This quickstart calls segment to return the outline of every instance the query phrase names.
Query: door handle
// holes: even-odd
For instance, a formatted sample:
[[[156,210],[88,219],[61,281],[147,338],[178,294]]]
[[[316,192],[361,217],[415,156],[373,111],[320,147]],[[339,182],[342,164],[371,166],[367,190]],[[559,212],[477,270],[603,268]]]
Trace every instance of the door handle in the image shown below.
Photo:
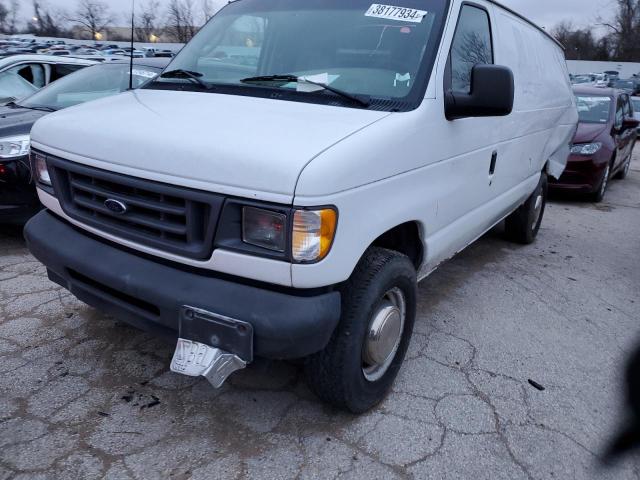
[[[489,172],[490,177],[492,177],[495,173],[497,161],[498,154],[495,150],[492,154]]]

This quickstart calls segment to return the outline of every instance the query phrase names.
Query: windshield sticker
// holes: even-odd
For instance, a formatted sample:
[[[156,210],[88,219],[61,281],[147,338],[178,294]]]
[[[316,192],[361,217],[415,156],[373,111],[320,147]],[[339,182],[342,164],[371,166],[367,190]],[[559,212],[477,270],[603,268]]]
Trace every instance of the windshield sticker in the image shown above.
[[[323,90],[324,88],[321,86],[312,84],[307,82],[312,82],[323,85],[329,85],[339,78],[339,75],[329,75],[328,73],[319,74],[304,76],[299,77],[296,87],[297,92],[301,92],[310,93]]]
[[[404,74],[396,73],[396,76],[394,82],[394,87],[397,87],[399,83],[406,83],[406,86],[409,87],[411,86],[411,74],[409,73]]]
[[[156,77],[157,74],[155,72],[143,70],[135,69],[133,71],[132,69],[132,74],[136,76],[147,78],[151,79]]]
[[[372,4],[368,11],[365,14],[365,16],[399,21],[421,23],[423,19],[428,13],[428,11],[414,9],[395,6],[378,4]]]

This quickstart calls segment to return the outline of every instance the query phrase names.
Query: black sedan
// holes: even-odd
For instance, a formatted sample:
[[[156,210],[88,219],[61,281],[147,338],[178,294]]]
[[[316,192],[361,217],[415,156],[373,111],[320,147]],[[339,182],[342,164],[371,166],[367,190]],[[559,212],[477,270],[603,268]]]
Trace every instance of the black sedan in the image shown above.
[[[79,71],[55,82],[27,98],[0,108],[0,223],[22,223],[39,210],[40,206],[32,180],[29,162],[30,132],[33,125],[38,119],[49,113],[89,101],[117,94],[128,89],[130,67],[127,61],[95,65]],[[169,59],[134,59],[133,76],[133,85],[136,89],[157,76],[168,63]]]

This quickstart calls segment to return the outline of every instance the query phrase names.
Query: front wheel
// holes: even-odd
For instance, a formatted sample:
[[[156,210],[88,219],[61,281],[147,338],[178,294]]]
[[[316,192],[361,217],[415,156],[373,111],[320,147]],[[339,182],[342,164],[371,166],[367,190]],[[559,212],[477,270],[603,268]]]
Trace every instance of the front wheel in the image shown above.
[[[308,358],[305,364],[307,382],[316,395],[324,401],[342,409],[357,413],[363,413],[377,404],[385,397],[397,375],[407,350],[412,334],[416,311],[417,282],[415,269],[408,257],[397,252],[375,247],[369,249],[360,261],[351,277],[341,289],[342,297],[342,315],[341,320],[328,345],[324,350]]]
[[[546,173],[543,172],[538,185],[536,189],[523,205],[521,206],[506,219],[505,226],[505,233],[508,239],[514,242],[524,244],[530,244],[534,242],[538,234],[543,218],[547,202],[548,188],[548,181]]]
[[[615,178],[619,180],[623,180],[626,179],[629,173],[632,159],[632,154],[630,154],[623,168],[620,172],[618,172]]]
[[[611,173],[611,162],[606,167],[601,180],[598,188],[595,192],[591,194],[591,200],[595,203],[599,203],[603,201],[608,187]]]

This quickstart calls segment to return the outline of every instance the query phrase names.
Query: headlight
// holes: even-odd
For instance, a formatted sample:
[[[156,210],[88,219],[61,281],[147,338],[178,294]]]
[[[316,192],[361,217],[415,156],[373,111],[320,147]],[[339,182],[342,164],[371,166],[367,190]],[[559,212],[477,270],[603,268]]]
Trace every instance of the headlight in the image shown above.
[[[0,138],[0,158],[5,159],[17,158],[20,157],[25,156],[29,153],[30,145],[30,135],[19,135],[19,136]]]
[[[290,206],[254,203],[248,204],[241,200],[227,199],[219,220],[214,244],[214,248],[221,248],[267,258],[295,263],[312,263],[322,261],[331,250],[337,228],[338,212],[334,207],[312,208],[291,208]]]
[[[592,155],[598,152],[602,148],[602,143],[596,142],[597,143],[582,144],[574,145],[571,150],[571,154],[588,155]]]
[[[319,210],[296,210],[294,213],[293,224],[292,247],[292,256],[295,261],[302,262],[312,262],[322,260],[330,251],[335,235],[337,223],[337,214],[335,210],[331,209],[323,209]]]
[[[52,186],[50,174],[47,167],[46,160],[45,156],[38,154],[34,154],[32,163],[34,171],[34,175],[37,182],[45,185]]]
[[[245,243],[278,252],[284,252],[286,248],[286,241],[287,219],[286,215],[270,211],[252,207],[243,207],[242,234],[242,239]]]

